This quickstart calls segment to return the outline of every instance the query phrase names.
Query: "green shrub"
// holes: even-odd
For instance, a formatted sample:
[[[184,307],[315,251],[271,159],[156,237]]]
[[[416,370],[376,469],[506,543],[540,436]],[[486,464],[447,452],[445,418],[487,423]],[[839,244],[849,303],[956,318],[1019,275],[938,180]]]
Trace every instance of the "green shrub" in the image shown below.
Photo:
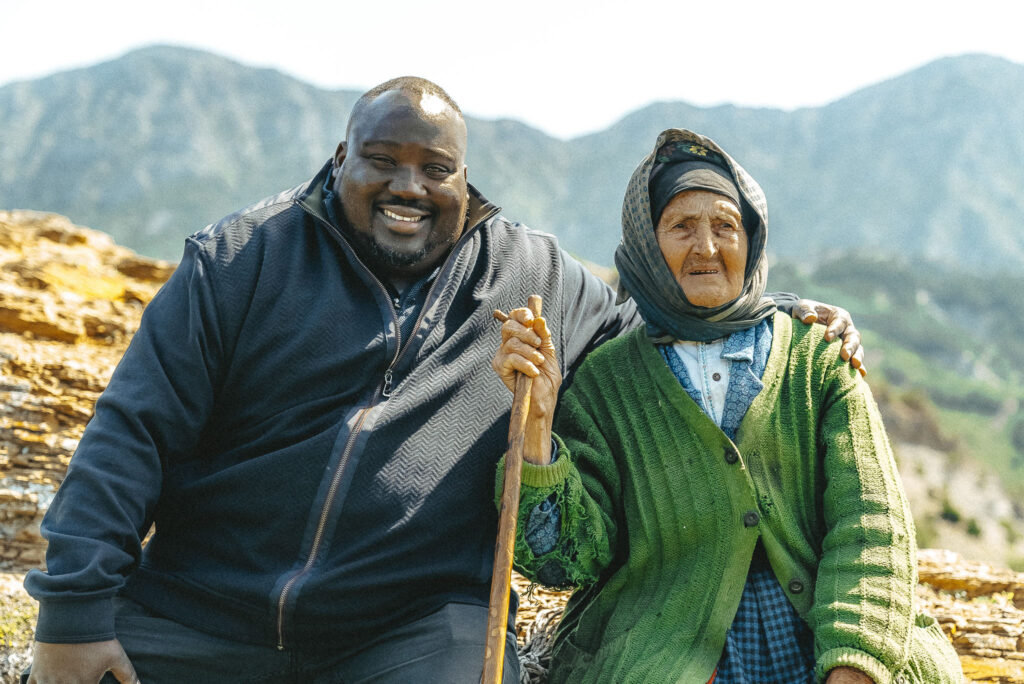
[[[939,516],[944,520],[953,524],[958,524],[961,518],[961,514],[953,507],[948,498],[944,498],[942,504],[942,509]]]

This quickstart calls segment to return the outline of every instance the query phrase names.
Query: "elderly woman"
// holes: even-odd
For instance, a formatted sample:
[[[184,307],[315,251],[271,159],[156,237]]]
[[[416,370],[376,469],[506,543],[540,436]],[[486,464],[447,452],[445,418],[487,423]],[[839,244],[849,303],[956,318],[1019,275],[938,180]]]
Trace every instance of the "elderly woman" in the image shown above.
[[[822,326],[795,326],[765,298],[766,203],[759,185],[713,141],[686,130],[663,131],[654,149],[633,174],[623,205],[623,238],[615,256],[624,290],[635,299],[647,325],[598,349],[582,364],[559,402],[560,373],[544,320],[518,308],[507,323],[493,365],[511,389],[515,370],[535,377],[527,431],[516,560],[520,571],[542,584],[576,587],[556,634],[550,674],[551,682],[785,683],[823,681],[829,684],[911,682],[934,684],[962,681],[957,656],[933,619],[914,614],[916,568],[913,524],[885,431],[867,385],[839,356],[840,343],[825,341]]]

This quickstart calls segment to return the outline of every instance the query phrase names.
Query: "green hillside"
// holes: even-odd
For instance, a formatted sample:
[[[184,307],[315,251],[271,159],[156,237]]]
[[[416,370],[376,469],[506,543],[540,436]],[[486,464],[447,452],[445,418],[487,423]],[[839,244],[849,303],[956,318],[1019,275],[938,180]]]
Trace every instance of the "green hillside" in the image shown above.
[[[999,476],[1006,491],[1018,501],[1024,501],[1024,387],[1021,370],[1024,366],[1024,277],[1017,275],[974,275],[932,263],[849,256],[826,260],[804,270],[785,262],[772,267],[769,286],[841,305],[850,310],[863,332],[868,351],[869,381],[881,401],[909,401],[933,419],[895,436],[905,441],[936,445],[957,458],[973,458]]]

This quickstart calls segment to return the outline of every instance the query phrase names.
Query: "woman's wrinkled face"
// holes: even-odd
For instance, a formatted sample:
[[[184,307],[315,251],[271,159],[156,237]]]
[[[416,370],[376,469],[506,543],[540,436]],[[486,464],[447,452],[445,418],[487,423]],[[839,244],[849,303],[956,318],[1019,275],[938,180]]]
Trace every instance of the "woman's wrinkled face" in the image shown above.
[[[704,190],[688,190],[673,196],[663,211],[656,228],[656,237],[666,263],[682,288],[687,300],[693,305],[708,308],[719,306],[735,300],[742,293],[748,248],[748,239],[742,223],[740,210],[734,202],[722,195]]]

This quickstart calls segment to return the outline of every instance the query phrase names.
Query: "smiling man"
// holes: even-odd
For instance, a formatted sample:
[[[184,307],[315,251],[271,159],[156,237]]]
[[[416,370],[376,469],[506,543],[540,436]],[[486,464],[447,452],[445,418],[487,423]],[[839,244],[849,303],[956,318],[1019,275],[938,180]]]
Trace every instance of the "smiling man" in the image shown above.
[[[438,85],[404,77],[378,86],[361,97],[350,117],[346,139],[313,180],[223,219],[188,238],[180,266],[146,311],[138,332],[102,396],[42,527],[49,543],[47,572],[30,572],[25,585],[40,604],[32,682],[90,682],[106,677],[147,682],[477,682],[481,672],[497,514],[487,490],[507,433],[509,398],[488,364],[501,334],[491,311],[518,307],[530,294],[541,294],[560,358],[570,370],[595,346],[639,323],[633,303],[616,306],[613,291],[560,249],[553,237],[508,221],[466,181],[466,126],[458,107]],[[514,631],[509,623],[505,682],[518,681]]]
[[[353,114],[346,141],[339,143],[334,162],[341,171],[335,178],[333,187],[338,197],[345,198],[342,208],[351,239],[372,270],[382,275],[397,288],[403,288],[424,275],[451,249],[464,230],[468,200],[465,155],[467,134],[465,124],[455,107],[439,94],[390,90],[370,99],[361,100]]]

